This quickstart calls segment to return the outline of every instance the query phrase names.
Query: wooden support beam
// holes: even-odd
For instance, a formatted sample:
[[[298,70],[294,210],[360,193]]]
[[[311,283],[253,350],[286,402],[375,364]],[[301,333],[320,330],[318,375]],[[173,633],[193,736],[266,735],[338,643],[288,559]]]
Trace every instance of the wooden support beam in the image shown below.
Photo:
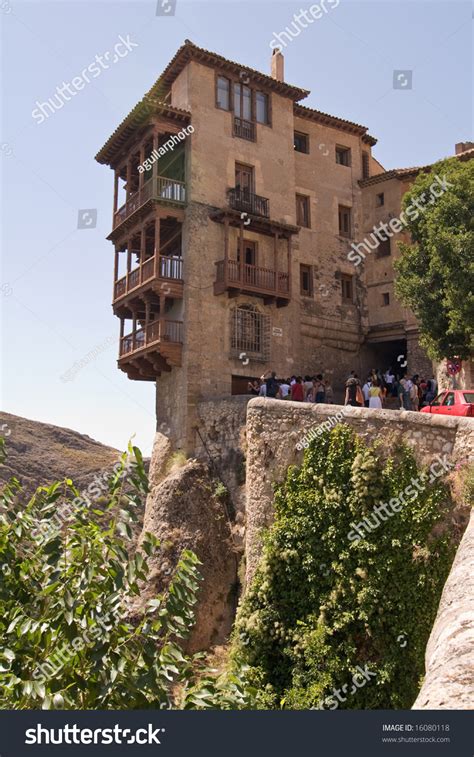
[[[160,241],[160,216],[157,214],[155,218],[155,242],[154,246],[155,264],[155,279],[159,278],[159,274],[160,268],[159,269]]]
[[[242,218],[240,224],[240,237],[239,241],[240,257],[239,274],[240,282],[243,283],[244,277],[244,223]]]

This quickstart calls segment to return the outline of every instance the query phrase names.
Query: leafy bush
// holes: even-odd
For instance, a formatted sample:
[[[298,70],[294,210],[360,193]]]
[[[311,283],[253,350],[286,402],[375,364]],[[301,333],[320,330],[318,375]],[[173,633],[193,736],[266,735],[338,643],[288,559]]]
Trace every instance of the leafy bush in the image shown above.
[[[149,601],[137,618],[131,612],[131,603],[140,593],[140,582],[146,580],[148,570],[147,559],[160,553],[160,545],[152,534],[146,534],[142,549],[129,556],[134,512],[149,488],[138,448],[129,448],[109,481],[109,495],[102,510],[72,506],[57,526],[57,513],[66,513],[65,505],[79,495],[70,481],[39,488],[31,500],[23,503],[18,481],[12,479],[0,496],[0,632],[2,640],[0,651],[0,707],[17,709],[32,708],[152,708],[173,706],[173,686],[194,684],[192,669],[196,659],[184,656],[180,642],[192,628],[194,606],[198,587],[197,557],[189,551],[183,552],[166,592]]]
[[[430,482],[425,472],[419,469],[410,448],[398,445],[386,459],[382,459],[382,446],[369,446],[347,426],[340,425],[316,438],[307,450],[301,468],[292,467],[275,497],[275,521],[266,535],[261,564],[239,610],[235,628],[232,654],[235,666],[248,665],[247,679],[257,690],[258,707],[267,708],[410,708],[417,694],[424,667],[425,648],[454,552],[446,517],[450,500],[447,487],[438,480]],[[419,482],[416,496],[359,540],[348,535],[381,502],[388,503],[415,481]],[[361,671],[370,671],[361,685]],[[358,685],[350,684],[358,674]]]

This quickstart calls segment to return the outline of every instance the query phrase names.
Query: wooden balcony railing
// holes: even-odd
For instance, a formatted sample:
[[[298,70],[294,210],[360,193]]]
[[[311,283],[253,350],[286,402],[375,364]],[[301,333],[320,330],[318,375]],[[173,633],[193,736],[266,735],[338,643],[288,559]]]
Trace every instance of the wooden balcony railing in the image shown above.
[[[240,137],[249,141],[256,141],[256,132],[255,123],[241,118],[234,115],[233,130],[234,136]]]
[[[258,266],[247,264],[241,266],[238,261],[229,259],[226,264],[225,260],[218,261],[216,265],[217,269],[216,282],[221,285],[221,289],[228,288],[237,288],[266,296],[270,295],[281,297],[289,297],[289,274]]]
[[[138,352],[154,344],[165,343],[182,344],[183,340],[183,323],[179,321],[163,319],[159,319],[150,323],[144,328],[138,328],[135,332],[122,337],[120,344],[120,358],[133,353]]]
[[[229,190],[228,194],[230,207],[236,210],[245,211],[250,214],[258,216],[269,217],[269,201],[268,199],[252,193],[245,189],[238,188],[236,187]]]
[[[140,190],[131,195],[125,204],[117,210],[114,216],[114,229],[122,223],[133,213],[137,210],[149,200],[159,200],[182,204],[186,203],[186,186],[185,182],[160,176],[153,177],[144,183]]]
[[[115,300],[127,294],[143,284],[156,278],[163,279],[170,279],[178,281],[182,281],[182,258],[177,256],[168,257],[160,255],[158,261],[158,272],[155,271],[155,256],[149,258],[140,266],[132,270],[125,276],[115,282],[114,295]]]

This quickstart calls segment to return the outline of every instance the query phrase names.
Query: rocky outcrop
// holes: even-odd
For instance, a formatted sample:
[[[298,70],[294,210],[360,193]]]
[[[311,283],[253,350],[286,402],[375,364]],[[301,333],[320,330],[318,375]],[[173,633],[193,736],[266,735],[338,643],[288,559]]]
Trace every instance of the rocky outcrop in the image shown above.
[[[164,461],[161,441],[151,462],[150,479],[154,484],[148,497],[142,533],[151,532],[161,541],[161,553],[149,562],[151,571],[140,598],[141,604],[164,589],[183,549],[189,549],[196,553],[201,563],[199,569],[202,579],[196,611],[196,622],[187,646],[189,652],[208,649],[212,646],[225,642],[231,629],[236,607],[237,555],[233,545],[225,491],[212,476],[208,466],[195,460],[187,461],[180,467],[170,459],[167,464],[169,472],[163,479]]]
[[[444,588],[435,622],[427,646],[425,659],[426,665],[426,678],[412,709],[474,709],[474,513],[473,513],[456,555],[451,571]]]

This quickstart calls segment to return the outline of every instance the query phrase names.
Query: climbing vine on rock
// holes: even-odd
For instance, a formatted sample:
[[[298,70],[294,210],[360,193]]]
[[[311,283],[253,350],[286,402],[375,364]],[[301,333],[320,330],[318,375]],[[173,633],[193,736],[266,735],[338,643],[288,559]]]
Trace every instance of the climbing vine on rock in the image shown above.
[[[275,521],[266,535],[261,564],[239,610],[235,628],[232,655],[235,666],[249,665],[247,677],[257,691],[259,708],[326,709],[409,708],[416,697],[424,670],[424,652],[454,552],[448,515],[451,505],[448,487],[438,478],[431,481],[425,470],[418,467],[412,450],[400,444],[387,455],[381,445],[368,446],[349,426],[341,425],[317,437],[306,451],[302,467],[290,467],[285,482],[275,491]],[[396,502],[409,485],[411,493],[396,513],[374,520],[373,509],[381,503]],[[374,528],[353,529],[366,519]]]

